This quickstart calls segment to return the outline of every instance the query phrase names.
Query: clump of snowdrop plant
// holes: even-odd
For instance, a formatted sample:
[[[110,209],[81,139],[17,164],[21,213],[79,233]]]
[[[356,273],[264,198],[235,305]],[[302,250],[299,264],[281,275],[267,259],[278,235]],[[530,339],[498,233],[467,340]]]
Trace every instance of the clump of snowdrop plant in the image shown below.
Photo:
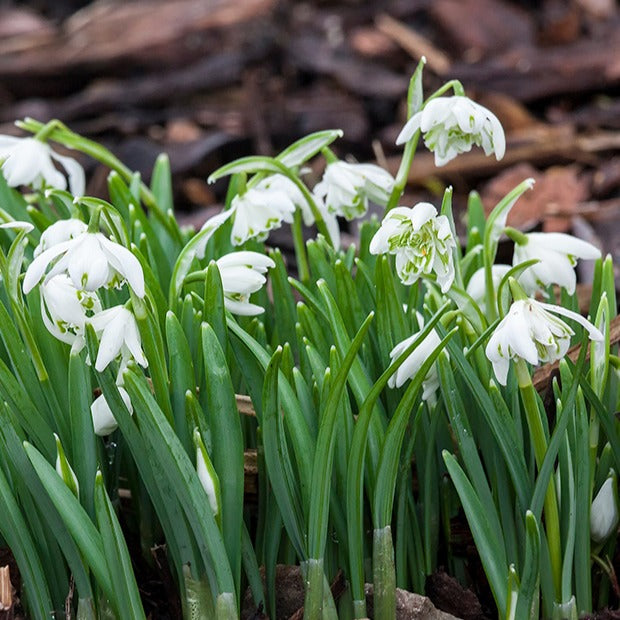
[[[421,137],[440,166],[478,146],[500,160],[507,142],[495,114],[466,97],[462,85],[452,80],[431,94],[422,91],[423,60],[413,75],[407,96],[408,118],[398,139],[404,152],[396,176],[370,162],[351,163],[337,145],[343,132],[327,129],[302,138],[272,157],[249,155],[212,172],[210,181],[231,178],[224,208],[197,231],[182,230],[175,220],[168,159],[158,158],[148,186],[104,148],[77,135],[56,120],[44,125],[28,118],[18,124],[26,136],[0,138],[0,186],[13,197],[0,208],[0,512],[0,535],[17,558],[29,617],[44,619],[62,608],[79,617],[146,618],[146,581],[133,567],[152,563],[151,548],[164,549],[184,618],[240,618],[242,600],[251,600],[244,613],[276,615],[276,561],[298,564],[305,582],[304,618],[367,618],[366,582],[374,582],[374,618],[395,618],[397,586],[423,593],[426,581],[441,565],[463,580],[472,568],[454,544],[453,524],[467,522],[488,581],[462,584],[494,599],[498,618],[575,617],[614,603],[612,559],[617,541],[620,438],[614,414],[620,407],[618,349],[610,337],[617,311],[612,261],[588,243],[568,235],[523,232],[506,227],[507,216],[534,182],[526,178],[486,215],[475,192],[468,198],[464,237],[457,238],[450,187],[440,199],[406,206],[401,196]],[[57,144],[109,165],[108,201],[85,195],[80,164],[55,152]],[[577,259],[595,261],[590,304],[580,308],[574,269]],[[340,248],[339,219],[360,221],[360,247]],[[271,231],[289,226],[296,254],[294,266],[272,242]],[[512,264],[496,264],[497,244],[504,233],[515,244]],[[328,584],[342,571],[349,593],[336,602]],[[323,178],[310,184],[307,163],[321,158]],[[256,454],[258,482],[246,478],[246,467]],[[366,216],[371,202],[379,209],[380,221]],[[556,292],[555,304],[541,301]]]

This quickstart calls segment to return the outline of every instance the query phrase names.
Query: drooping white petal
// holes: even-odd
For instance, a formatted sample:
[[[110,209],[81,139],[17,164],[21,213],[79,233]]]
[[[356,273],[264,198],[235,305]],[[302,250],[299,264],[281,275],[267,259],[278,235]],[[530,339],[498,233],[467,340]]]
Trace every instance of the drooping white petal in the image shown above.
[[[103,394],[95,399],[91,405],[91,413],[94,431],[97,436],[106,436],[113,432],[118,426],[116,419]],[[133,414],[133,407],[128,393],[121,385],[118,389],[122,399],[130,413]]]
[[[66,251],[71,245],[70,241],[56,244],[36,257],[29,266],[25,274],[23,285],[23,290],[24,294],[28,294],[40,281],[48,266],[54,259]]]
[[[73,158],[66,156],[62,156],[52,151],[50,156],[54,159],[60,162],[68,173],[70,192],[76,197],[80,197],[84,195],[85,189],[85,175],[83,167]]]

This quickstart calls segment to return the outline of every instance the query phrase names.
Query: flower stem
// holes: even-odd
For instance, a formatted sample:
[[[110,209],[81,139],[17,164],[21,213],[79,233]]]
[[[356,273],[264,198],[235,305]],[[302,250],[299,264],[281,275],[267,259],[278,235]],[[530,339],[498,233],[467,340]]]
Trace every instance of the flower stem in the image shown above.
[[[524,360],[520,359],[515,362],[517,378],[525,411],[538,469],[541,469],[547,450],[547,442],[536,395],[536,391],[532,383],[530,373]],[[562,576],[562,558],[559,514],[554,480],[551,476],[544,500],[545,525],[553,579],[556,597],[560,601]]]
[[[302,283],[307,284],[310,282],[310,272],[305,242],[303,235],[302,216],[300,211],[298,208],[294,214],[294,220],[291,227],[292,229],[295,253],[298,271]]]
[[[397,206],[404,191],[408,178],[409,173],[419,140],[420,132],[418,131],[411,140],[408,141],[405,146],[402,159],[395,180],[394,186],[385,209],[386,213]]]
[[[394,620],[396,612],[396,582],[393,545],[390,525],[380,529],[375,529],[373,535],[373,574],[374,596],[374,619],[379,620]]]

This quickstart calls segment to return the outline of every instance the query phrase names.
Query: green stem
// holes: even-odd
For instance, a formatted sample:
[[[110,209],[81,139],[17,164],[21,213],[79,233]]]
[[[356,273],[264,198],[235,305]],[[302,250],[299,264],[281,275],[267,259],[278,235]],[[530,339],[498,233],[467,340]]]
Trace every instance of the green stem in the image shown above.
[[[394,620],[396,613],[396,580],[394,558],[394,552],[392,540],[391,527],[387,526],[381,529],[375,529],[373,535],[373,573],[374,595],[374,619],[379,620]]]
[[[306,591],[304,609],[304,620],[321,620],[323,609],[323,588],[324,582],[323,559],[308,559],[306,566],[307,570],[306,577]]]
[[[305,284],[309,284],[310,280],[310,272],[305,242],[303,235],[303,229],[302,216],[300,211],[298,208],[294,214],[294,220],[291,226],[292,230],[297,267],[301,281]]]
[[[516,373],[532,442],[534,449],[537,467],[541,469],[548,446],[537,400],[536,391],[532,383],[530,373],[524,360],[520,359],[515,362]],[[551,476],[544,503],[545,525],[556,598],[559,602],[561,596],[562,572],[562,557],[559,514],[554,480]]]
[[[420,135],[419,130],[412,139],[406,143],[404,150],[402,159],[395,180],[394,186],[389,198],[385,211],[387,213],[393,208],[397,206],[404,191],[408,178],[408,176],[416,150]]]

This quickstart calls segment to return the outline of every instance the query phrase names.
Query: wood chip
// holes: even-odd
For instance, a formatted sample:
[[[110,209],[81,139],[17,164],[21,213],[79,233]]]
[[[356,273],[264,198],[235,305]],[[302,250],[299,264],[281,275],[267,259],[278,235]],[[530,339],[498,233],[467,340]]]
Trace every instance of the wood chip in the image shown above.
[[[442,51],[435,46],[426,38],[405,24],[385,14],[381,14],[375,20],[377,27],[380,31],[394,40],[415,59],[418,60],[425,56],[427,63],[427,67],[438,75],[445,75],[449,73],[451,69],[451,61],[447,54]]]

